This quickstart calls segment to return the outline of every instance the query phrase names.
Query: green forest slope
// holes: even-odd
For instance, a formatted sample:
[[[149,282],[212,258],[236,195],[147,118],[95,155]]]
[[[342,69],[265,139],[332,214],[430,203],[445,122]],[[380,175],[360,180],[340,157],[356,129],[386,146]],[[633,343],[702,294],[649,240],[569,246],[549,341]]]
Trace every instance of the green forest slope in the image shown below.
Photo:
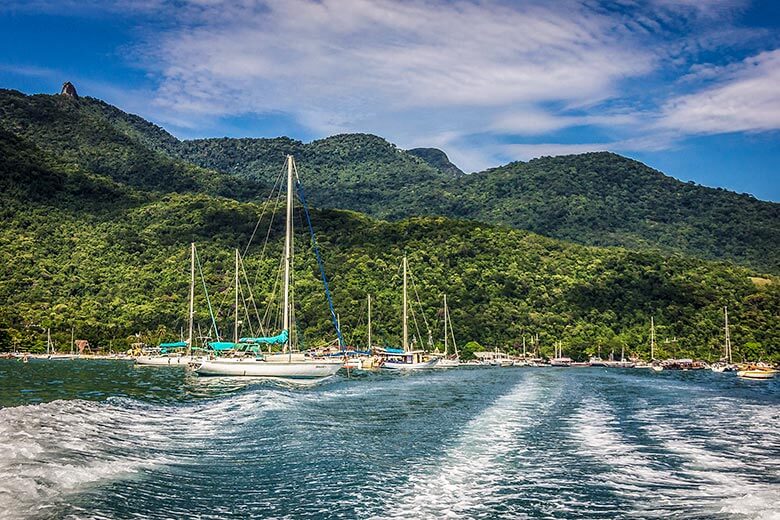
[[[388,222],[349,212],[325,209],[312,214],[346,337],[352,344],[363,345],[366,331],[365,297],[374,295],[374,336],[379,344],[398,345],[400,330],[400,258],[407,252],[421,306],[414,305],[422,341],[427,337],[424,314],[437,341],[441,342],[441,296],[448,293],[456,334],[461,344],[473,339],[486,346],[518,347],[523,337],[539,333],[544,353],[559,339],[569,355],[581,358],[599,351],[647,352],[649,316],[655,316],[662,355],[692,355],[715,358],[721,341],[721,308],[727,304],[731,310],[737,357],[778,359],[780,292],[777,278],[751,279],[757,274],[748,268],[675,255],[581,246],[506,227],[438,217],[424,217]],[[149,342],[177,338],[187,310],[188,242],[196,241],[221,328],[229,330],[231,319],[233,248],[245,246],[263,210],[261,205],[200,193],[151,193],[64,163],[15,135],[0,131],[0,197],[3,225],[0,231],[0,347],[43,347],[43,328],[51,326],[60,345],[67,344],[71,326],[97,346],[123,348],[136,339],[136,333]],[[299,234],[295,290],[304,344],[314,346],[334,336],[306,236]],[[270,293],[282,240],[281,219],[277,218],[265,256],[259,243],[250,248],[246,261],[261,307]],[[199,293],[197,322],[206,329],[209,320],[204,297]],[[266,229],[270,217],[267,211],[259,229]]]
[[[612,245],[635,249],[654,249],[667,254],[679,252],[707,259],[729,260],[772,273],[780,273],[780,204],[757,200],[751,196],[680,182],[633,160],[607,152],[535,159],[464,176],[440,150],[425,148],[403,151],[380,137],[364,134],[342,134],[306,144],[289,138],[261,139],[239,139],[227,138],[180,141],[158,126],[95,99],[44,95],[26,96],[16,91],[0,90],[0,127],[67,161],[125,184],[147,190],[207,193],[245,200],[262,199],[282,169],[285,154],[294,154],[306,178],[310,202],[319,207],[347,209],[367,213],[377,218],[398,219],[426,215],[469,219],[509,226],[588,245]]]

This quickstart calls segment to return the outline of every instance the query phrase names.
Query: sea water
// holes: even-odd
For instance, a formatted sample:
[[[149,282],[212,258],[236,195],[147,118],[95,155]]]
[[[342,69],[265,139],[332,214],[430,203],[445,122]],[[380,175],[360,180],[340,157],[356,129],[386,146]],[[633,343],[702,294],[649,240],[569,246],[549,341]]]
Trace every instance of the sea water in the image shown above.
[[[744,381],[729,373],[628,370],[597,368],[490,368],[336,377],[312,387],[294,387],[266,381],[199,377],[178,367],[136,367],[125,361],[32,360],[26,364],[14,360],[0,362],[0,518],[205,518],[627,518],[780,519],[780,381]]]

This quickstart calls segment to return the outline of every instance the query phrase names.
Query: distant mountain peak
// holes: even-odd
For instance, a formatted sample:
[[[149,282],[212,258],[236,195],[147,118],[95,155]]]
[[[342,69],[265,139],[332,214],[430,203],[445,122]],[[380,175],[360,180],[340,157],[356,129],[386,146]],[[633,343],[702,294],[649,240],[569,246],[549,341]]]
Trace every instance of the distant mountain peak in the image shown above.
[[[417,157],[433,167],[444,173],[456,176],[464,175],[464,173],[461,169],[451,162],[445,152],[436,148],[415,148],[406,151],[408,153]]]
[[[61,91],[61,95],[77,99],[79,98],[77,91],[74,85],[71,82],[67,81],[63,83]]]

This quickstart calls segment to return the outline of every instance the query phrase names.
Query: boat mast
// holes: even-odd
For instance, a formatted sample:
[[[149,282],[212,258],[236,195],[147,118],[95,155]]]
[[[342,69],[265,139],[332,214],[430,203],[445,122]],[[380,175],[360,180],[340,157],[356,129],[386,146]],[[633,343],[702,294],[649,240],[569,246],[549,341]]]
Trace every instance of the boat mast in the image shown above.
[[[372,349],[371,326],[371,296],[372,295],[368,294],[368,347],[369,353]]]
[[[407,258],[404,254],[403,261],[403,329],[403,348],[404,352],[408,352],[408,334],[407,311]]]
[[[730,365],[732,362],[732,357],[730,336],[727,306],[724,306],[725,330],[725,340],[726,356]]]
[[[47,355],[49,355],[50,354],[51,340],[50,328],[47,328]]]
[[[655,358],[654,356],[655,342],[654,321],[654,317],[651,316],[651,360],[652,362]]]
[[[287,196],[286,219],[286,231],[284,249],[284,274],[283,329],[288,331],[288,346],[291,350],[292,341],[289,298],[290,284],[291,255],[293,244],[293,163],[293,159],[292,155],[287,155]]]
[[[234,344],[238,344],[239,316],[239,251],[237,248],[235,251],[235,310],[234,333]]]
[[[448,354],[448,331],[447,327],[448,319],[448,315],[447,298],[445,293],[443,297],[444,307],[444,352],[445,358]]]
[[[187,344],[187,356],[191,356],[192,349],[193,333],[194,309],[195,274],[195,243],[191,242],[191,282],[190,287],[189,310],[189,328]]]

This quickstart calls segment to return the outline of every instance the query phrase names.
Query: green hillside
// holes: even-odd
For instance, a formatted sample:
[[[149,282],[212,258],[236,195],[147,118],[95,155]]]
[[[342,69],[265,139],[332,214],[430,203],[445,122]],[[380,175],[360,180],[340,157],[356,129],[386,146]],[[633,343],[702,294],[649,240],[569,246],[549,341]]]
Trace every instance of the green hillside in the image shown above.
[[[262,214],[259,230],[267,229],[271,212],[262,205],[288,151],[295,153],[310,198],[325,206],[367,207],[372,213],[395,218],[387,222],[346,210],[313,210],[313,217],[343,327],[350,343],[360,345],[365,335],[365,297],[374,296],[374,336],[380,344],[397,345],[400,332],[400,258],[407,252],[420,300],[414,328],[426,341],[425,315],[436,339],[440,339],[440,300],[446,291],[451,304],[455,331],[461,344],[474,339],[486,346],[517,347],[524,337],[539,333],[545,353],[557,339],[574,358],[626,347],[628,352],[647,352],[649,317],[655,316],[663,355],[716,356],[721,334],[722,305],[729,305],[737,357],[779,359],[780,280],[757,269],[646,248],[655,244],[639,232],[631,238],[640,251],[579,245],[511,227],[536,214],[555,226],[597,233],[603,243],[619,243],[607,232],[635,213],[632,226],[646,226],[645,234],[674,228],[654,223],[691,218],[694,210],[710,220],[735,215],[735,221],[765,222],[762,246],[749,251],[771,265],[776,221],[770,204],[710,189],[726,207],[695,205],[702,188],[684,185],[652,171],[653,183],[645,166],[607,153],[519,163],[477,175],[458,175],[437,167],[436,154],[418,158],[374,136],[344,135],[305,144],[287,139],[178,141],[159,128],[95,100],[23,95],[5,90],[0,93],[0,217],[0,348],[43,347],[43,328],[51,327],[60,346],[69,340],[70,328],[99,346],[123,347],[140,335],[149,342],[177,338],[186,312],[189,242],[198,242],[205,277],[222,329],[229,329],[232,316],[233,248],[245,246]],[[306,345],[315,345],[333,336],[313,257],[300,249],[295,281],[296,311]],[[277,215],[266,254],[256,242],[245,259],[260,307],[269,299],[282,240],[282,219]],[[581,202],[582,212],[557,220],[550,206],[570,205],[580,191],[604,194],[603,204]],[[509,204],[510,198],[529,199],[525,191],[550,193],[529,210]],[[680,202],[661,208],[648,193],[661,191]],[[198,324],[208,327],[205,300],[198,297]],[[703,224],[688,223],[690,235],[715,234]],[[403,214],[449,213],[469,219],[425,216],[402,219]],[[248,154],[258,160],[250,170],[242,161]],[[556,171],[558,182],[544,185],[549,171]],[[205,165],[196,167],[180,159],[186,155]],[[631,207],[620,209],[620,199],[632,200]],[[309,239],[301,233],[297,242],[306,247]],[[478,218],[511,225],[477,223]]]
[[[662,344],[669,354],[715,357],[720,340],[722,304],[730,305],[738,356],[777,358],[780,339],[776,324],[780,287],[775,278],[757,286],[749,277],[756,274],[749,269],[676,255],[666,258],[656,253],[580,246],[505,227],[432,217],[386,222],[346,211],[315,211],[313,216],[347,339],[359,345],[365,336],[365,297],[370,292],[374,298],[374,335],[381,344],[398,344],[400,331],[400,257],[407,251],[422,309],[415,308],[423,342],[427,335],[421,314],[428,318],[437,340],[440,336],[440,297],[447,292],[459,341],[476,340],[487,346],[518,346],[523,336],[539,333],[545,350],[560,339],[572,356],[625,347],[631,352],[646,352],[649,316],[655,316],[661,340],[677,338],[677,343]],[[233,247],[246,245],[263,206],[200,194],[150,193],[124,187],[91,172],[66,170],[14,136],[2,134],[2,214],[0,280],[1,341],[4,348],[42,346],[42,328],[51,326],[60,345],[68,342],[70,326],[97,345],[127,346],[138,332],[148,341],[177,338],[186,312],[189,241],[198,242],[205,275],[223,330],[231,325]],[[304,341],[312,345],[333,336],[313,259],[299,250],[296,282],[297,316],[304,329]],[[269,294],[283,234],[278,216],[269,250],[261,260],[261,245],[255,244],[246,257],[247,271],[258,274],[255,298],[263,303]],[[208,327],[205,300],[199,296],[198,324]],[[265,229],[270,215],[266,213],[260,229]],[[299,235],[298,244],[308,244],[305,235]]]
[[[64,161],[143,190],[207,193],[245,200],[262,199],[281,170],[285,154],[292,153],[306,176],[310,202],[319,207],[347,209],[367,213],[378,218],[399,219],[422,215],[445,216],[501,224],[588,245],[612,245],[635,249],[650,249],[669,254],[678,252],[707,259],[734,261],[766,272],[780,273],[780,204],[756,200],[751,196],[680,182],[633,160],[606,152],[537,159],[463,176],[442,151],[427,147],[404,151],[379,137],[366,134],[344,134],[306,143],[282,137],[273,139],[227,138],[180,141],[158,126],[95,99],[44,95],[26,96],[16,91],[0,90],[0,126]]]
[[[178,140],[163,130],[138,117],[127,114],[101,101],[90,98],[75,99],[63,96],[43,95],[28,96],[12,90],[0,90],[0,129],[13,134],[66,163],[102,175],[120,183],[142,189],[166,192],[204,192],[250,200],[268,189],[242,177],[205,169],[169,155],[179,146]]]
[[[405,152],[374,136],[355,134],[336,136],[308,144],[289,140],[213,139],[185,142],[183,157],[210,168],[239,173],[250,178],[268,178],[270,169],[277,168],[284,153],[295,153],[310,174],[315,205],[365,212],[379,218],[395,219],[418,215],[438,215],[496,223],[589,245],[613,245],[636,249],[656,249],[668,253],[679,252],[708,259],[730,260],[772,272],[780,272],[780,204],[757,200],[753,197],[678,181],[638,162],[607,152],[537,159],[526,163],[520,162],[469,175],[458,175],[441,162],[441,157],[426,151],[420,163],[419,151]]]

